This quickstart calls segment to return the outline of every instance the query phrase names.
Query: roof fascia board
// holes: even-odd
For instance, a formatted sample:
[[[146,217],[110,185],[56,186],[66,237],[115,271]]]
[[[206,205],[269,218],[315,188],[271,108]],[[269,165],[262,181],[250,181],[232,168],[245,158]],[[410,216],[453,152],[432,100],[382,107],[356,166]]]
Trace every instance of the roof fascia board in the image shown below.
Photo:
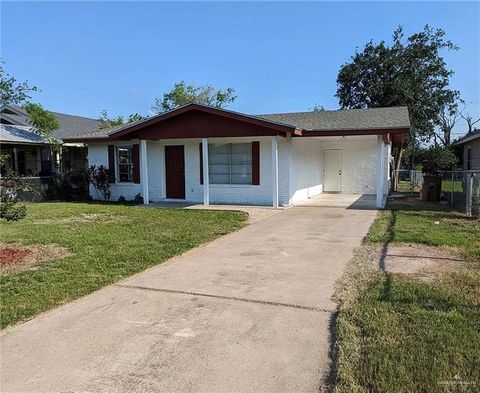
[[[462,144],[470,142],[478,138],[480,138],[480,133],[477,133],[472,135],[466,136],[453,143],[453,145],[462,145]]]
[[[409,128],[383,128],[379,129],[350,129],[328,130],[322,131],[318,130],[310,131],[303,131],[300,136],[303,137],[341,136],[354,135],[372,135],[395,134],[404,134],[409,132]]]

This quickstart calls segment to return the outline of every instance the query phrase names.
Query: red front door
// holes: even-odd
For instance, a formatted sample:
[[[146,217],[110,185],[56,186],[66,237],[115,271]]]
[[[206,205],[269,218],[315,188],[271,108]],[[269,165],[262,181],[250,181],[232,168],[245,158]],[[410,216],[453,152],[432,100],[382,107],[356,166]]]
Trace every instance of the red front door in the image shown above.
[[[166,197],[176,199],[185,199],[185,173],[184,150],[184,145],[178,145],[176,146],[165,146],[165,165],[166,187]]]

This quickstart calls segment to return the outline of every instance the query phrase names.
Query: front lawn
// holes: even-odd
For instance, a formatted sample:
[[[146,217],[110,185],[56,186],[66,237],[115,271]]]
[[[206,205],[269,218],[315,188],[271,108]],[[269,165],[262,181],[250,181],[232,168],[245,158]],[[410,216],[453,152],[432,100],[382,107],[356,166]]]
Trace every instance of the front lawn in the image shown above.
[[[478,391],[480,386],[480,223],[461,214],[432,206],[416,207],[391,204],[389,209],[380,213],[371,228],[360,253],[360,264],[355,267],[349,282],[349,287],[340,296],[341,305],[335,328],[336,341],[335,367],[336,373],[335,390],[341,392],[414,392]],[[391,243],[413,243],[448,248],[464,258],[465,262],[453,271],[445,271],[433,280],[423,280],[413,275],[396,273],[382,273],[367,269],[361,264],[370,249]]]
[[[0,277],[1,303],[1,328],[22,320],[84,295],[162,262],[201,244],[238,229],[246,224],[246,214],[241,212],[164,209],[102,204],[74,203],[38,203],[28,205],[27,218],[16,222],[0,222],[1,242],[25,245],[56,245],[68,251],[65,257],[48,261],[23,271],[3,271]]]

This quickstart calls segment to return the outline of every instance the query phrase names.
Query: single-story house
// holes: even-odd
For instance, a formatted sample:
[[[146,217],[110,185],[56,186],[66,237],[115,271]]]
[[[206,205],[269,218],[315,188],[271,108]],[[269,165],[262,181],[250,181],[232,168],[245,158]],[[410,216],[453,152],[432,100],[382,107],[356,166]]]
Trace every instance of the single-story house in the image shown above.
[[[460,146],[462,149],[462,154],[463,170],[480,170],[480,130],[477,129],[467,134],[453,143],[454,146]]]
[[[0,137],[1,149],[0,154],[8,156],[9,160],[2,168],[2,173],[8,168],[23,176],[35,177],[40,176],[48,176],[54,173],[62,172],[71,176],[83,176],[87,166],[87,151],[83,144],[76,143],[72,144],[63,143],[61,157],[56,157],[52,152],[51,145],[49,141],[42,137],[30,123],[27,112],[22,107],[15,105],[5,105],[0,108]],[[59,127],[55,132],[54,137],[61,142],[66,139],[88,130],[98,130],[100,126],[98,120],[84,117],[54,112],[50,112],[58,121]],[[57,165],[61,163],[61,168]]]
[[[19,174],[26,176],[32,176],[37,175],[48,170],[51,171],[52,161],[50,143],[47,139],[43,137],[34,131],[33,127],[28,126],[5,124],[0,124],[0,154],[8,159],[4,162],[2,162],[1,173],[4,174],[8,168]]]
[[[376,205],[382,207],[389,189],[391,145],[401,145],[410,127],[408,109],[404,107],[251,115],[195,104],[189,104],[168,112],[134,123],[107,130],[95,130],[63,140],[67,142],[84,142],[88,147],[88,165],[105,165],[115,176],[111,188],[113,200],[122,196],[132,200],[136,194],[141,194],[146,204],[152,201],[182,201],[207,204],[214,203],[266,205],[274,206],[295,204],[324,192],[351,194],[376,194]],[[96,193],[91,190],[91,196],[95,199]]]

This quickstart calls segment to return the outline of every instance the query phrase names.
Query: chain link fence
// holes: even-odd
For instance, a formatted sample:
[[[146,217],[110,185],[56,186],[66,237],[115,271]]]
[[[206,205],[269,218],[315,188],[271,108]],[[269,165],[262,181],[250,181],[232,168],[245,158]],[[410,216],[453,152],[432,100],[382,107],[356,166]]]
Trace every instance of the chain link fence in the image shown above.
[[[438,174],[442,177],[441,192],[441,199],[457,210],[465,212],[471,216],[480,217],[480,171],[439,171]],[[392,190],[396,192],[411,194],[416,194],[421,191],[423,180],[423,175],[421,171],[409,170],[401,170],[397,171],[393,171],[392,180]]]

